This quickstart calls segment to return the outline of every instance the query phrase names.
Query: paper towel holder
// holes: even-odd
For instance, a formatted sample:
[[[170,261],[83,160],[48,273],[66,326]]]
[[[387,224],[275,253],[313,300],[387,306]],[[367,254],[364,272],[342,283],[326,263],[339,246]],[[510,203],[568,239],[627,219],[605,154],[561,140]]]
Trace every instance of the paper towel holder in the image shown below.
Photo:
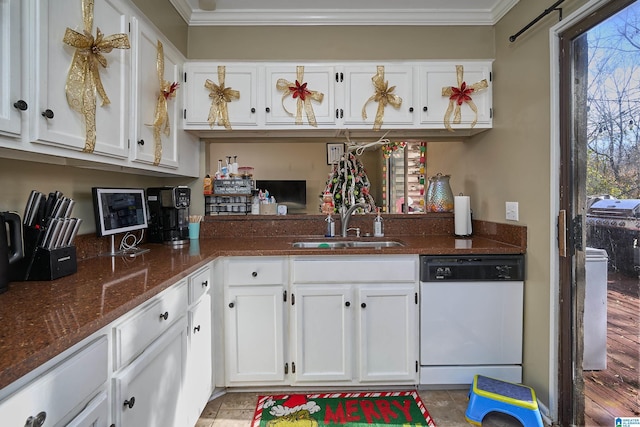
[[[472,235],[472,210],[470,204],[470,197],[459,192],[459,196],[454,197],[454,236],[458,238],[470,238]],[[460,203],[464,198],[464,204]],[[460,202],[456,203],[456,201]]]

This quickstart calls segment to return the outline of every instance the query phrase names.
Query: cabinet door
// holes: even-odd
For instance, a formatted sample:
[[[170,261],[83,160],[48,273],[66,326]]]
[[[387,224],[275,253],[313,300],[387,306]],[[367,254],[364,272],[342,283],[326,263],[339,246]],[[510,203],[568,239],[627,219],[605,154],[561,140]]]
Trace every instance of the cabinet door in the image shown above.
[[[363,382],[378,381],[392,382],[409,381],[417,383],[418,377],[418,308],[417,285],[411,284],[394,284],[392,285],[362,285],[359,289],[358,294],[359,326],[358,344],[359,354],[359,380]]]
[[[292,371],[295,363],[295,379],[296,383],[307,382],[337,382],[352,381],[353,312],[356,308],[353,299],[352,287],[348,285],[324,285],[311,285],[295,286],[292,294],[293,346]]]
[[[131,108],[132,108],[133,131],[131,148],[134,161],[149,164],[153,164],[155,160],[156,144],[153,125],[155,118],[156,106],[160,92],[160,85],[157,66],[158,50],[158,39],[163,43],[164,71],[163,80],[172,83],[177,83],[181,81],[181,74],[182,60],[179,54],[168,42],[161,40],[157,32],[143,21],[134,17],[132,21],[132,50],[133,72],[131,93],[135,94],[132,98]],[[163,167],[174,168],[178,167],[178,144],[177,137],[180,124],[180,99],[179,90],[176,96],[166,101],[170,132],[168,136],[162,131],[160,132],[161,152],[159,166]]]
[[[250,65],[239,65],[219,63],[209,63],[187,62],[185,66],[186,79],[185,86],[185,129],[202,129],[225,130],[224,126],[216,124],[211,128],[208,118],[212,103],[211,92],[204,84],[208,80],[219,86],[218,66],[224,66],[224,87],[239,92],[239,98],[226,103],[229,121],[232,128],[241,127],[255,127],[258,123],[258,68]]]
[[[119,426],[154,427],[183,427],[187,422],[179,403],[182,390],[183,373],[185,366],[187,320],[184,315],[169,329],[129,365],[114,377],[114,398],[113,402],[114,424]]]
[[[195,425],[211,394],[213,387],[213,379],[212,332],[211,299],[207,294],[200,301],[190,312],[189,327],[189,341],[184,396],[188,420],[188,425]]]
[[[230,287],[226,288],[225,305],[225,355],[227,382],[230,386],[235,383],[266,382],[282,382],[284,378],[284,324],[283,315],[284,309],[283,286],[252,286]]]
[[[293,64],[267,66],[265,79],[266,85],[266,116],[265,120],[267,125],[274,124],[296,126],[297,105],[299,97],[294,98],[291,94],[283,98],[285,92],[278,90],[277,85],[279,79],[284,79],[294,85],[297,79],[297,66]],[[336,121],[335,100],[335,68],[331,66],[312,66],[304,66],[303,80],[300,85],[306,84],[306,90],[318,92],[323,94],[322,100],[318,102],[307,95],[306,99],[310,100],[310,105],[318,125],[335,125]],[[315,128],[309,125],[308,117],[303,104],[301,114],[302,124],[297,126],[301,128],[311,129]]]
[[[20,100],[27,101],[22,91],[21,84],[22,69],[21,52],[21,12],[22,0],[5,0],[0,3],[0,118],[0,134],[6,133],[13,137],[21,133],[21,111],[13,105]]]
[[[344,71],[345,99],[344,123],[348,125],[368,125],[365,127],[373,127],[379,103],[374,100],[367,102],[376,92],[372,79],[377,73],[377,66],[372,64],[367,66],[347,66]],[[413,104],[413,66],[392,66],[386,65],[384,69],[384,81],[389,83],[387,88],[396,87],[391,93],[399,96],[402,100],[401,105],[397,108],[389,104],[385,106],[382,124],[382,128],[397,127],[401,125],[413,125],[414,121]],[[362,116],[362,110],[366,103],[366,120]]]
[[[83,115],[71,108],[66,100],[65,87],[75,48],[62,42],[67,27],[79,32],[83,32],[82,2],[75,0],[39,0],[37,4],[39,35],[37,46],[38,65],[35,69],[35,93],[37,100],[33,114],[37,142],[40,142],[74,150],[81,150],[85,147],[86,129]],[[101,105],[102,99],[96,94],[96,112],[95,116],[96,142],[94,153],[121,158],[128,158],[128,110],[127,102],[129,93],[130,53],[128,49],[114,49],[110,52],[104,54],[108,64],[106,68],[99,66],[100,77],[106,93],[110,100],[110,105]],[[94,7],[94,18],[92,34],[95,38],[98,27],[106,37],[118,33],[129,33],[128,25],[129,21],[128,10],[122,0],[97,0]],[[52,118],[46,118],[42,115],[48,109]]]
[[[444,126],[445,114],[449,107],[449,97],[441,95],[443,88],[454,86],[458,88],[458,83],[456,71],[456,65],[463,65],[463,80],[467,85],[472,85],[486,79],[489,87],[470,94],[471,98],[477,109],[477,122],[475,127],[482,128],[492,127],[492,101],[491,64],[487,62],[452,62],[450,63],[437,63],[420,67],[419,79],[420,83],[420,124],[433,125],[428,127],[440,128]],[[451,116],[451,128],[469,128],[476,116],[468,103],[463,103],[460,108],[461,116],[461,121],[458,125],[453,123],[453,116]]]

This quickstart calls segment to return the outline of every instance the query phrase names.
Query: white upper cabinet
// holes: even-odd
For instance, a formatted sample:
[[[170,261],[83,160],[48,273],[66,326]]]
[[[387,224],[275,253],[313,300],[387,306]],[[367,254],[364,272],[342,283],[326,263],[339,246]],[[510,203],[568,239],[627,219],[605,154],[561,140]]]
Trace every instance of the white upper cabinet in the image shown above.
[[[94,125],[90,114],[84,115],[71,108],[67,100],[65,89],[70,68],[77,48],[63,42],[67,27],[81,34],[84,30],[82,7],[82,2],[75,0],[38,0],[35,20],[39,25],[33,26],[39,35],[36,45],[36,60],[34,84],[35,109],[32,113],[35,129],[34,134],[36,141],[81,151],[85,149],[88,130]],[[123,158],[128,157],[128,97],[130,90],[130,53],[128,49],[113,49],[110,53],[103,52],[107,67],[97,66],[100,80],[111,103],[105,104],[98,93],[95,97],[95,128],[96,138],[94,154]],[[105,37],[120,33],[129,34],[129,11],[121,0],[101,0],[95,2],[91,35],[96,37],[98,27]],[[90,112],[90,106],[94,101],[88,101],[85,106]]]
[[[413,77],[413,67],[409,65],[370,65],[346,66],[344,72],[345,97],[344,114],[344,124],[348,126],[356,125],[360,128],[373,128],[379,108],[382,104],[380,124],[382,129],[410,127],[414,124],[413,101],[414,86]],[[364,109],[367,117],[363,119],[363,109]],[[378,97],[379,101],[371,98]]]
[[[133,68],[132,93],[138,95],[132,97],[133,124],[132,128],[131,147],[134,161],[165,167],[174,168],[178,167],[178,130],[180,126],[180,105],[179,86],[171,91],[171,84],[180,84],[182,71],[182,62],[180,54],[167,42],[159,37],[156,31],[144,22],[134,17],[132,21],[132,40]],[[161,114],[157,124],[159,130],[155,131],[157,109],[162,95],[158,63],[163,72],[162,78],[165,90],[168,96],[165,100],[167,116]],[[158,55],[158,42],[162,43],[162,56]],[[163,112],[165,107],[161,106],[159,111]],[[168,127],[169,135],[164,133]]]
[[[446,128],[445,122],[448,118],[451,129],[465,129],[474,128],[481,129],[492,128],[492,70],[490,61],[450,61],[429,63],[420,67],[420,104],[419,108],[420,124],[433,128]],[[456,107],[459,107],[460,119],[459,123],[455,123]],[[447,90],[455,98],[450,100],[451,96],[443,95],[443,90]]]
[[[335,68],[331,66],[324,66],[296,64],[266,66],[265,88],[266,94],[265,119],[266,125],[277,124],[293,125],[297,128],[311,129],[321,125],[335,125],[336,121],[335,102]]]
[[[0,2],[0,134],[8,135],[12,137],[19,136],[21,132],[22,112],[27,110],[28,106],[26,95],[22,89],[22,82],[21,35],[22,28],[21,21],[23,14],[22,9],[23,0],[6,0]]]
[[[186,81],[184,85],[185,109],[185,129],[200,129],[225,130],[225,117],[231,129],[240,128],[255,128],[258,124],[258,119],[262,106],[258,104],[258,68],[252,65],[244,64],[238,65],[234,64],[187,62],[185,66]],[[219,112],[211,127],[209,120],[209,116],[212,107],[213,95],[228,97],[222,109],[218,108],[217,104],[214,108],[214,113]]]

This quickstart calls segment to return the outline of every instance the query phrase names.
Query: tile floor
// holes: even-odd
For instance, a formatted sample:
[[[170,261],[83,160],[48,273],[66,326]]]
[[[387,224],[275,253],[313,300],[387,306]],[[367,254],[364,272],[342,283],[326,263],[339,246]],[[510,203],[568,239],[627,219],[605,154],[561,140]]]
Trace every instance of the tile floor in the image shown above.
[[[258,396],[267,393],[241,392],[230,392],[209,402],[202,413],[195,427],[249,427],[253,416]],[[464,415],[467,405],[467,390],[430,390],[418,392],[424,403],[438,427],[468,427],[472,425],[466,422]],[[483,427],[511,427],[522,426],[516,420],[505,415],[497,414],[489,414],[484,420]]]

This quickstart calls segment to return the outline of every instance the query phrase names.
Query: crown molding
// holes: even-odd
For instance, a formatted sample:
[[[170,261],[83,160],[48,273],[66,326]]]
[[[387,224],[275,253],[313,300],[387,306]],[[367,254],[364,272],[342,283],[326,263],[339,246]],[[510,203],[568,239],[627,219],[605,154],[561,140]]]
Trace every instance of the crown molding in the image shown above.
[[[457,25],[494,25],[520,0],[498,0],[492,9],[467,9],[463,11],[459,9],[384,9],[370,10],[354,9],[334,10],[326,9],[282,10],[248,9],[244,10],[220,9],[213,11],[205,11],[192,8],[187,0],[170,0],[171,3],[189,26],[294,26],[317,25],[409,25],[418,26],[429,25],[434,26]]]

